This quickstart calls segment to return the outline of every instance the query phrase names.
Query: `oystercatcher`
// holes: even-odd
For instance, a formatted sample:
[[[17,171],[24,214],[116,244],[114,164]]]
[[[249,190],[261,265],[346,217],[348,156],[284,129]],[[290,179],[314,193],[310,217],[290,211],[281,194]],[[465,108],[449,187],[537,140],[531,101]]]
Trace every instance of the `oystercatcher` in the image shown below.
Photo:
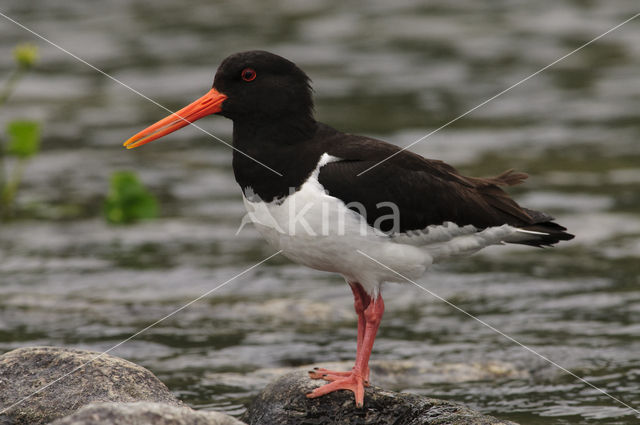
[[[311,378],[330,381],[306,395],[312,399],[340,389],[353,390],[357,407],[363,407],[365,385],[369,384],[369,359],[384,309],[381,288],[382,282],[402,280],[395,271],[411,279],[419,278],[432,263],[473,253],[489,245],[511,243],[543,247],[574,238],[548,214],[520,207],[500,187],[521,183],[528,175],[510,170],[491,178],[466,177],[446,163],[423,157],[379,140],[341,132],[314,119],[310,78],[290,60],[265,51],[248,51],[231,55],[222,62],[215,76],[212,89],[200,99],[131,137],[123,145],[132,148],[151,142],[209,114],[219,114],[233,120],[233,169],[251,220],[267,241],[294,261],[316,269],[342,274],[352,291],[358,320],[356,363],[351,371],[344,372],[316,369],[310,372]]]

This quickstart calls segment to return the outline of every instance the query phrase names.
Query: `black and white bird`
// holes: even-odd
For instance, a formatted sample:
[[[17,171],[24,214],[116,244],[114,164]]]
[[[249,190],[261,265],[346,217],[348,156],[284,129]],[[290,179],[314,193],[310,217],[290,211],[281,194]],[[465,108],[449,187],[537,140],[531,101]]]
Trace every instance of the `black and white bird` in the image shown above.
[[[500,187],[521,183],[528,175],[509,170],[493,178],[466,177],[446,163],[426,158],[379,140],[342,132],[315,120],[310,80],[302,70],[289,60],[264,50],[235,53],[224,60],[217,71],[211,91],[193,103],[140,132],[125,142],[126,148],[134,148],[157,139],[209,114],[219,114],[233,120],[233,169],[251,220],[266,240],[292,260],[312,268],[341,274],[352,289],[358,321],[357,351],[354,369],[344,372],[317,369],[310,372],[312,378],[330,381],[307,395],[312,398],[342,389],[353,390],[357,407],[364,406],[364,387],[369,384],[369,359],[384,309],[381,287],[384,282],[418,278],[435,262],[471,254],[489,245],[509,243],[548,247],[574,237],[547,214],[518,206]]]

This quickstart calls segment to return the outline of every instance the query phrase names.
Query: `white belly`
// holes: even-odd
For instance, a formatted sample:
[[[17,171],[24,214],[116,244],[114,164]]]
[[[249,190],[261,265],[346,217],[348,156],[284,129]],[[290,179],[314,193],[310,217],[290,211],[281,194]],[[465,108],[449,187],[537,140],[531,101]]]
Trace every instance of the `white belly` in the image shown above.
[[[369,226],[363,217],[350,209],[339,199],[327,194],[317,180],[318,170],[331,159],[325,154],[308,180],[296,191],[285,198],[266,203],[254,198],[249,188],[244,195],[244,203],[248,213],[245,219],[254,223],[257,229],[270,244],[294,261],[315,269],[340,273],[349,281],[360,282],[370,294],[376,294],[383,281],[405,281],[399,274],[411,279],[418,279],[433,262],[450,257],[470,254],[488,245],[498,243],[518,230],[509,226],[493,227],[480,232],[472,226],[460,227],[450,222],[440,226],[431,226],[421,231],[415,231],[389,236]],[[362,252],[386,266],[380,265],[358,251]]]
[[[377,292],[381,281],[403,281],[400,276],[372,261],[357,251],[361,250],[389,267],[413,279],[420,277],[432,261],[428,253],[414,246],[392,242],[390,238],[370,227],[360,215],[348,209],[341,200],[326,194],[316,180],[309,179],[300,189],[280,202],[276,201],[270,203],[254,202],[244,197],[244,201],[250,219],[265,239],[275,248],[281,250],[287,257],[296,262],[318,270],[341,273],[348,281],[360,282],[371,294]]]

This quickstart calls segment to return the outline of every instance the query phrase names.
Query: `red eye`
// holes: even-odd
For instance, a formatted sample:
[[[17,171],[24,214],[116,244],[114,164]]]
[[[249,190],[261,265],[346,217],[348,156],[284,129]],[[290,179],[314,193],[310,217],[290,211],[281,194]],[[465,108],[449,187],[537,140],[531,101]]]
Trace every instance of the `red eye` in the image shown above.
[[[241,76],[243,80],[249,82],[255,79],[257,75],[255,70],[251,68],[246,68],[241,72]]]

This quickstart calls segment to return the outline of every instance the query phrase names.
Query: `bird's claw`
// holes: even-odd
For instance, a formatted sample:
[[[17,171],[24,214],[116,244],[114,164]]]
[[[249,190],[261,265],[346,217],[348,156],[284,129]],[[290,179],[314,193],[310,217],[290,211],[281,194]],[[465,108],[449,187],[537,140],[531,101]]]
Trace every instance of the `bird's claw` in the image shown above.
[[[307,371],[311,379],[322,379],[331,382],[335,381],[339,379],[347,377],[352,375],[353,371],[334,371],[323,368],[314,367],[313,370]],[[365,387],[370,387],[369,378],[369,371],[368,367],[366,371],[363,375],[363,383]]]
[[[305,394],[309,398],[316,398],[338,390],[349,390],[353,392],[355,396],[356,407],[362,408],[364,404],[364,392],[365,380],[363,376],[354,371],[348,372],[340,372],[340,374],[347,374],[345,375],[339,376],[335,374],[325,373],[323,379],[328,380],[329,376],[331,378],[330,382],[319,387]]]
[[[323,379],[328,381],[332,381],[338,378],[348,376],[353,372],[349,371],[332,371],[327,369],[315,367],[314,370],[308,371],[308,373],[311,379]]]

